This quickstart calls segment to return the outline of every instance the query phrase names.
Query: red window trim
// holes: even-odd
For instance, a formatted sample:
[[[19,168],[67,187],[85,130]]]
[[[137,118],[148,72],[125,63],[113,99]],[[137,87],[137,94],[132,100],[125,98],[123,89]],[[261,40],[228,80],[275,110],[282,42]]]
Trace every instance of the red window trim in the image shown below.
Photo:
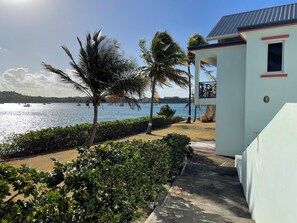
[[[259,76],[262,78],[266,78],[281,77],[286,77],[289,75],[286,73],[281,73],[279,74],[263,74]]]
[[[284,35],[270,36],[266,37],[262,37],[261,40],[270,40],[274,39],[287,38],[289,37],[289,34],[284,34]]]

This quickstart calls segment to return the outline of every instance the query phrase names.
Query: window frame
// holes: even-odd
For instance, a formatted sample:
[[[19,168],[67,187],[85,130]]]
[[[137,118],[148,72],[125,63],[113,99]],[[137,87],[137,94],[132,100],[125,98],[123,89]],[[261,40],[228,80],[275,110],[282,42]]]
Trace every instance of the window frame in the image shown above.
[[[285,40],[274,40],[276,41],[272,41],[266,42],[266,54],[265,69],[266,73],[272,74],[275,73],[284,73],[284,58],[285,44]],[[282,43],[282,53],[281,70],[279,71],[268,71],[268,50],[269,44],[276,44],[278,43]]]

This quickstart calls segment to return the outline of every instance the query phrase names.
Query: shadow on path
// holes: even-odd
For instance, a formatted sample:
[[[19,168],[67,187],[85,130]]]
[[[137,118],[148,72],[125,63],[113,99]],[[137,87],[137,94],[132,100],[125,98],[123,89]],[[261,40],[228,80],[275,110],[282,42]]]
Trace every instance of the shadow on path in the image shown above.
[[[194,151],[194,155],[191,162],[187,163],[181,176],[178,176],[169,192],[169,194],[161,206],[157,207],[147,220],[146,223],[160,222],[161,223],[190,223],[199,222],[228,223],[232,222],[241,223],[245,223],[254,222],[251,218],[243,192],[242,187],[238,179],[237,171],[234,167],[234,159],[229,157],[217,156],[210,147],[209,149],[193,146]]]

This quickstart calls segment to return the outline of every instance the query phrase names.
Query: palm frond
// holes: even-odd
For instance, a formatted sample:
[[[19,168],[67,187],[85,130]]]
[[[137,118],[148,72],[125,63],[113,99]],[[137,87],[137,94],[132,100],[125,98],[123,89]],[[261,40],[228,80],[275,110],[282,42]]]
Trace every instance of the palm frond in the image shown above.
[[[62,70],[55,68],[48,64],[45,64],[43,61],[42,63],[43,67],[47,70],[54,73],[58,74],[60,76],[61,80],[69,84],[72,84],[75,89],[84,93],[90,97],[92,97],[91,93],[89,92],[87,87],[84,86],[79,83],[78,83],[70,78],[69,75],[62,71]]]
[[[136,107],[139,111],[141,108],[141,107],[138,103],[137,99],[136,99],[132,97],[124,96],[115,95],[110,94],[107,98],[109,102],[114,104],[117,105],[123,103],[129,103],[127,104],[131,107],[130,108],[134,109]]]

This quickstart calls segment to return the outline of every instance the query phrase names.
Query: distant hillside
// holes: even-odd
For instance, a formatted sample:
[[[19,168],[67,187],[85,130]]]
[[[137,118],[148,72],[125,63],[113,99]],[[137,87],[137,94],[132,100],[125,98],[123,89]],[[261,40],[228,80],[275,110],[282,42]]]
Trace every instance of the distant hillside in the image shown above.
[[[64,103],[68,102],[73,103],[84,103],[86,102],[88,98],[86,97],[56,97],[50,97],[32,96],[28,96],[24,95],[11,91],[12,92],[5,91],[1,92],[0,90],[0,103]],[[165,97],[159,99],[158,103],[164,104],[177,103],[187,103],[188,99],[186,98],[172,97]],[[141,103],[150,103],[150,98],[144,98],[138,101]]]
[[[188,102],[188,98],[180,98],[176,96],[174,97],[169,97],[159,98],[158,103],[163,104],[178,103],[186,103]],[[144,98],[140,100],[139,101],[139,102],[144,103],[150,103],[150,98]]]
[[[57,103],[72,102],[76,103],[81,102],[79,103],[84,103],[87,101],[87,97],[66,97],[62,98],[56,97],[50,97],[32,96],[28,96],[13,92],[3,91],[5,92],[0,92],[0,103]]]

